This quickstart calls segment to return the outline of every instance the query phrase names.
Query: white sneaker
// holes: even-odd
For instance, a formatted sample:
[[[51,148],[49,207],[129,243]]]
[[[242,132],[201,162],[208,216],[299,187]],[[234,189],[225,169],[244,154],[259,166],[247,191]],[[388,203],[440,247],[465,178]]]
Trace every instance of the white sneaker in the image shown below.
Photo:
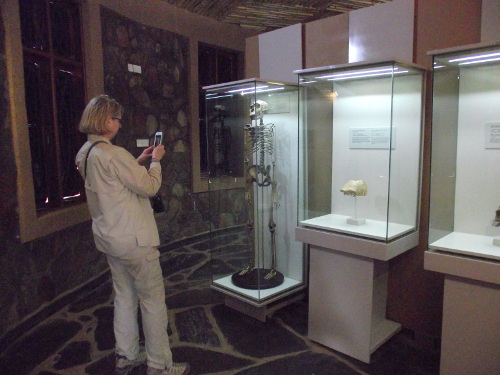
[[[146,352],[144,347],[140,347],[137,359],[131,360],[127,359],[127,357],[120,355],[116,354],[115,375],[127,375],[133,368],[137,367],[146,362],[147,357]]]
[[[172,363],[174,364],[170,367],[166,369],[162,370],[154,368],[148,366],[148,368],[147,375],[185,375],[189,374],[190,370],[190,366],[189,363]]]

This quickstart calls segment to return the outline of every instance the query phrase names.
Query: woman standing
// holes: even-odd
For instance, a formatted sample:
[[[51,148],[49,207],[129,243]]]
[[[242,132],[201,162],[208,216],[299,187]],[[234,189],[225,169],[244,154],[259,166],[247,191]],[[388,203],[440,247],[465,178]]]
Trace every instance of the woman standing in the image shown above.
[[[97,249],[105,253],[111,270],[114,290],[114,331],[116,342],[116,374],[127,374],[147,359],[148,375],[185,375],[189,373],[189,363],[173,363],[167,331],[168,320],[162,272],[159,261],[159,234],[149,198],[155,195],[161,186],[161,160],[165,154],[164,145],[147,147],[136,160],[126,149],[110,144],[121,126],[123,108],[118,102],[106,95],[101,95],[92,99],[84,110],[79,126],[81,132],[88,134],[88,140],[76,155],[76,164],[84,180],[88,206],[92,219],[92,230]],[[145,353],[139,349],[139,331],[136,306],[139,301],[145,338]],[[149,170],[145,167],[150,161]]]

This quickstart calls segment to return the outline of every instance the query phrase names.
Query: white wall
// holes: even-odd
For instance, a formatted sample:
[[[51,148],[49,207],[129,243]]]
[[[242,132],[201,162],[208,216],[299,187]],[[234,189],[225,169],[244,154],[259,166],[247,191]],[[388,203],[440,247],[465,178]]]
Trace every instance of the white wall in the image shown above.
[[[391,78],[383,78],[361,81],[350,81],[335,83],[334,90],[338,96],[333,102],[334,126],[332,153],[332,213],[350,216],[354,216],[353,200],[339,191],[348,180],[364,180],[368,188],[368,196],[359,198],[358,213],[360,217],[386,222],[389,207],[389,221],[401,224],[414,225],[417,214],[420,146],[421,94],[420,80],[415,76],[396,78],[393,87]],[[385,128],[393,125],[392,141],[395,146],[392,151],[388,149],[353,149],[350,145],[350,136],[349,131],[353,128]]]
[[[500,0],[482,0],[482,11],[481,34],[481,42],[485,43],[488,42],[493,42],[500,41]]]
[[[493,65],[474,69],[460,69],[460,100],[459,105],[456,186],[455,213],[455,231],[474,234],[496,236],[500,234],[500,228],[491,225],[496,211],[500,205],[500,175],[499,171],[500,157],[500,149],[485,148],[485,123],[500,121],[500,95],[496,89],[500,86],[500,66]]]
[[[297,77],[292,71],[302,68],[302,24],[297,24],[259,35],[259,50],[260,78],[296,83]]]
[[[349,48],[349,62],[354,62],[372,60],[391,60],[396,59],[409,62],[413,62],[414,16],[414,0],[395,0],[391,2],[377,5],[349,12],[348,28]],[[297,78],[293,71],[303,68],[302,29],[302,23],[265,33],[258,36],[259,52],[259,62],[260,78],[281,80],[295,83]]]
[[[353,11],[349,13],[349,63],[362,61],[383,60],[389,60],[396,59],[409,62],[413,62],[414,18],[414,0],[394,0],[391,2],[377,5]]]

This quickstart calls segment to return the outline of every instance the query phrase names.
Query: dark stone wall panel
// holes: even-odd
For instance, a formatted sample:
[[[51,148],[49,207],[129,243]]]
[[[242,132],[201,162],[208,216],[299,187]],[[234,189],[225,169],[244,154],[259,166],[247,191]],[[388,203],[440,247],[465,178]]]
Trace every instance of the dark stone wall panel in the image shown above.
[[[180,233],[187,235],[197,233],[193,231],[185,233],[186,226],[181,219],[191,206],[191,177],[188,115],[188,59],[189,43],[186,37],[167,31],[152,27],[147,27],[101,6],[101,14],[103,38],[105,91],[120,102],[125,107],[124,123],[114,143],[125,148],[136,157],[143,151],[135,145],[138,138],[153,138],[155,131],[163,131],[166,154],[162,161],[163,181],[160,193],[163,198],[166,209],[165,213],[158,215],[158,225],[163,242],[176,239]],[[129,71],[128,64],[139,66],[141,73]]]

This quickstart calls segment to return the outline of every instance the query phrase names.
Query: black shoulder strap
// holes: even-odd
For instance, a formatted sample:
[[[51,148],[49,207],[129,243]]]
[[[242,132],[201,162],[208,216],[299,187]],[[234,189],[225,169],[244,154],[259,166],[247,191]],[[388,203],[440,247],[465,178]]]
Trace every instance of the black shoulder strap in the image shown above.
[[[101,143],[106,143],[103,141],[95,141],[90,147],[87,153],[85,160],[84,174],[84,178],[86,179],[87,165],[87,161],[90,153],[92,149],[96,144]]]

